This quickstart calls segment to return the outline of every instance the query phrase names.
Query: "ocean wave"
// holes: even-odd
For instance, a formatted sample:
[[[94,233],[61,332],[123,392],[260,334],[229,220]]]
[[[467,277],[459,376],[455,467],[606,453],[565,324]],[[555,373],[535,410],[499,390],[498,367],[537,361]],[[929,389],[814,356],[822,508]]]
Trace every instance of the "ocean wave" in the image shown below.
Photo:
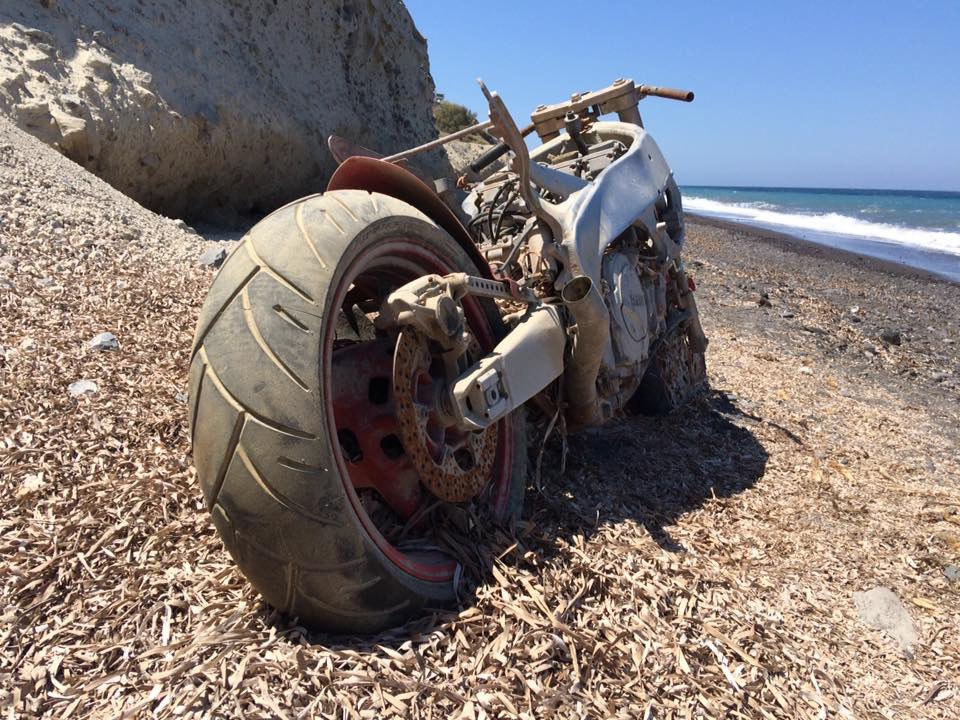
[[[873,222],[836,213],[816,214],[797,214],[750,206],[745,203],[727,203],[689,195],[683,199],[684,209],[697,213],[768,227],[801,230],[824,235],[836,235],[911,246],[960,255],[960,233],[904,227],[892,224]]]

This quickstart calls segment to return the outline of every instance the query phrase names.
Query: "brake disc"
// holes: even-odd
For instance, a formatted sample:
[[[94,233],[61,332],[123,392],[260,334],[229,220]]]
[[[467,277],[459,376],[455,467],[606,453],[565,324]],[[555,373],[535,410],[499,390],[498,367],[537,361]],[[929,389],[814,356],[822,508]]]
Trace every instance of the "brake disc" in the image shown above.
[[[439,499],[449,502],[464,502],[476,496],[483,488],[489,478],[496,456],[497,427],[492,426],[480,431],[462,431],[455,427],[449,414],[443,411],[443,357],[431,353],[429,339],[409,326],[400,331],[394,355],[393,386],[395,411],[404,450],[418,473],[422,484]],[[479,357],[479,348],[474,341],[466,356]]]

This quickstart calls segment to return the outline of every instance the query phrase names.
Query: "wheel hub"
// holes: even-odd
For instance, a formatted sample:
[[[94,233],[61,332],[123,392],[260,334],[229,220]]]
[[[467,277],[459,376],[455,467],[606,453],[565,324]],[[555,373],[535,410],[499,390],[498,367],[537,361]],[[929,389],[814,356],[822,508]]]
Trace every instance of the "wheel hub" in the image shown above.
[[[464,502],[476,496],[483,488],[490,476],[496,456],[497,429],[494,425],[476,433],[457,429],[446,404],[447,390],[443,355],[432,353],[429,339],[410,325],[399,333],[394,355],[393,382],[394,407],[405,452],[418,473],[421,483],[437,497],[448,502]],[[460,360],[479,355],[478,345],[474,340]]]

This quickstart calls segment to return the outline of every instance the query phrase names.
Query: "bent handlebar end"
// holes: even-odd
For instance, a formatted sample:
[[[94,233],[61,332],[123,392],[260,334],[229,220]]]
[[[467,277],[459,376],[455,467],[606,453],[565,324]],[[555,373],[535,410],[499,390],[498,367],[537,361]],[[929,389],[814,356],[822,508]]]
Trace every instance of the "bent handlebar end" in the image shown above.
[[[638,87],[638,97],[653,96],[685,102],[693,102],[695,95],[693,91],[672,88],[644,85]]]

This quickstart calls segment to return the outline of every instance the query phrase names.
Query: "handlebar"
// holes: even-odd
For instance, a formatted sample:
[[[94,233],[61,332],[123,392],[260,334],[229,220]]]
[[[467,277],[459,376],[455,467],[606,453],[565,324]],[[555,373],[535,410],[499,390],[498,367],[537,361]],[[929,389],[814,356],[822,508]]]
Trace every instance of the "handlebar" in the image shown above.
[[[469,169],[475,173],[478,173],[501,157],[510,149],[505,143],[501,142],[478,157],[469,165]],[[535,126],[531,124],[521,129],[521,134],[525,137],[534,131]]]
[[[569,101],[549,106],[541,105],[530,115],[534,123],[523,128],[522,135],[525,136],[536,130],[542,139],[552,138],[564,129],[564,119],[569,112],[579,113],[587,112],[591,117],[616,112],[624,122],[632,122],[642,126],[636,103],[645,97],[652,96],[684,102],[692,102],[695,96],[693,91],[649,85],[634,85],[632,80],[619,78],[611,85],[596,92],[575,93]],[[477,173],[504,155],[508,151],[507,144],[500,142],[469,164],[469,169]]]
[[[686,90],[646,85],[639,85],[637,89],[639,99],[645,96],[653,96],[685,102],[690,102],[694,100],[694,92]]]
[[[493,115],[494,100],[498,103],[501,115],[506,118],[513,138],[525,155],[526,149],[521,140],[535,130],[543,140],[555,138],[565,126],[567,114],[588,111],[588,116],[595,119],[599,115],[616,112],[622,121],[643,126],[636,106],[637,102],[647,96],[654,96],[686,102],[692,102],[695,94],[691,91],[645,85],[635,86],[632,80],[618,78],[612,85],[597,92],[575,93],[568,102],[551,106],[541,105],[531,116],[533,122],[521,131],[515,124],[498,95],[489,93],[481,80],[481,86],[491,106],[491,119]],[[496,123],[490,119],[405,151],[381,158],[384,162],[396,162],[468,135],[494,127]],[[472,162],[468,168],[477,173],[506,153],[509,148],[507,142],[500,142]],[[331,136],[331,151],[335,156],[341,151],[353,154],[350,147],[337,149]],[[369,155],[373,152],[364,149],[360,154]]]

